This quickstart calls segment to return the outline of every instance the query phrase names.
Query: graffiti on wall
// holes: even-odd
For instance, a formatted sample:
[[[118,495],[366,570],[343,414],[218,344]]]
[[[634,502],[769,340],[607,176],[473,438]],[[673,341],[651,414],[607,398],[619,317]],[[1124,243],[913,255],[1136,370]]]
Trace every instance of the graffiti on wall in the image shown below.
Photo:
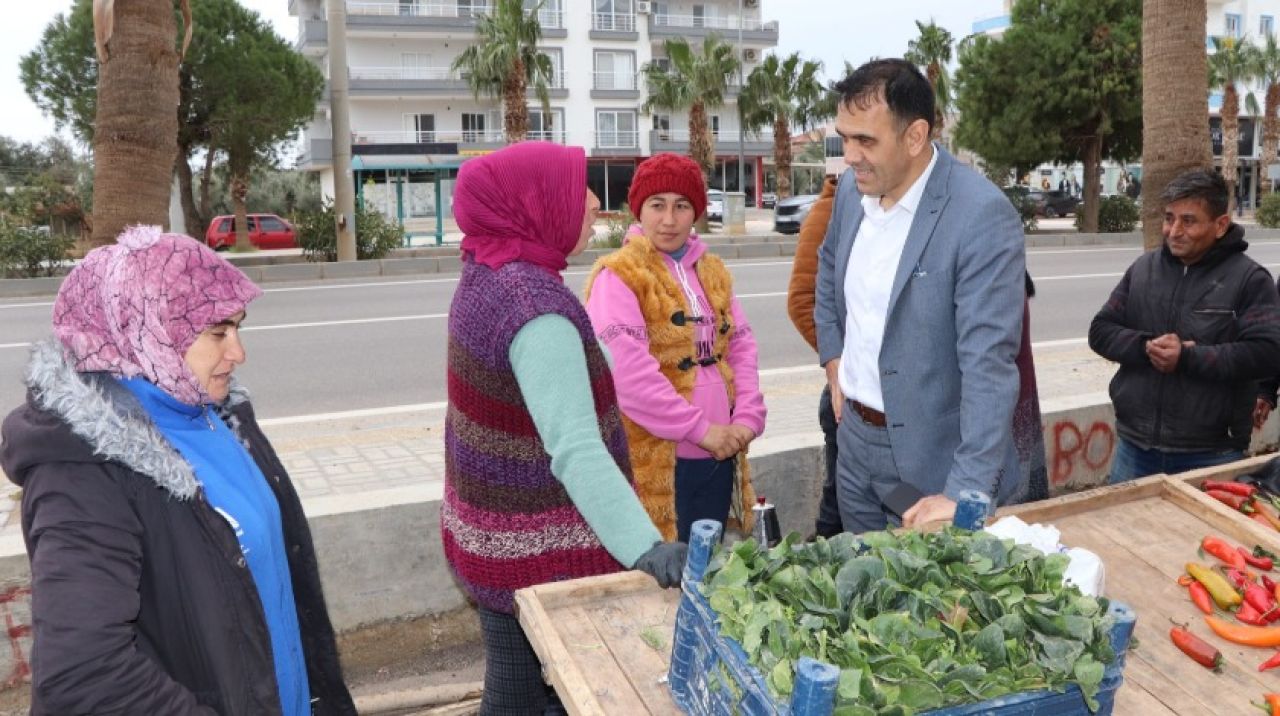
[[[1109,421],[1099,420],[1089,423],[1078,423],[1069,418],[1052,423],[1045,432],[1050,436],[1049,459],[1051,485],[1058,487],[1070,484],[1083,486],[1088,483],[1101,483],[1105,478],[1105,472],[1108,468],[1115,448],[1116,436]]]

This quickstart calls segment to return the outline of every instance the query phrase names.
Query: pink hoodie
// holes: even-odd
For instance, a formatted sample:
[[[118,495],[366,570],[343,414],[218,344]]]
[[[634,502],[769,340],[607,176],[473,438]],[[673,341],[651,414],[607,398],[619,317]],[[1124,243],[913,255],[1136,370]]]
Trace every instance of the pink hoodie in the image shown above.
[[[749,427],[758,437],[765,428],[766,409],[759,385],[757,344],[736,296],[731,301],[732,324],[736,327],[728,342],[726,359],[734,373],[736,403],[731,410],[725,386],[716,365],[699,366],[690,401],[683,398],[660,372],[658,362],[650,353],[644,319],[637,298],[616,274],[605,268],[597,276],[586,306],[595,331],[611,354],[619,405],[624,414],[658,438],[676,441],[678,458],[703,459],[713,456],[698,446],[712,424],[737,424]],[[708,247],[693,233],[686,244],[687,250],[678,263],[665,253],[663,259],[678,285],[698,299],[702,315],[713,316],[694,267]],[[695,327],[698,342],[714,342],[715,318]]]

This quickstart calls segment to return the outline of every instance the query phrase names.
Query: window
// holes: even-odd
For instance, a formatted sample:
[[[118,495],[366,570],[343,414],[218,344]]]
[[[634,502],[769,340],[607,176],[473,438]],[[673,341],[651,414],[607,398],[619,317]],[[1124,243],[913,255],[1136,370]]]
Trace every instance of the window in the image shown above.
[[[552,67],[552,75],[549,86],[555,89],[563,89],[566,87],[564,77],[563,52],[562,48],[539,48],[539,51],[546,55],[550,58]]]
[[[286,228],[282,221],[274,217],[262,217],[260,221],[262,230],[268,232],[278,232],[285,231]]]
[[[657,131],[670,131],[671,125],[671,116],[668,114],[653,114],[653,129]]]
[[[430,143],[435,141],[435,119],[433,114],[405,114],[404,119],[405,129],[411,143]]]
[[[634,148],[638,146],[638,140],[636,128],[636,112],[632,110],[605,110],[597,112],[596,131],[597,131],[596,146],[602,148]]]
[[[462,113],[461,117],[462,125],[462,137],[464,142],[479,142],[484,141],[486,129],[486,115],[483,113]]]
[[[839,136],[827,136],[824,140],[825,157],[832,158],[843,157],[843,139]]]
[[[1274,17],[1270,15],[1262,15],[1260,19],[1260,35],[1264,39],[1272,35],[1274,31]]]
[[[538,18],[540,25],[544,28],[562,29],[564,27],[561,0],[545,0],[541,9],[538,14]],[[523,6],[526,11],[530,11],[538,4],[538,0],[523,0]]]
[[[631,32],[635,30],[635,20],[633,0],[594,0],[594,9],[593,28],[597,30]]]
[[[595,54],[595,77],[594,88],[600,90],[633,90],[637,89],[635,70],[635,54],[630,52],[598,51]]]
[[[721,119],[719,115],[712,115],[709,117],[710,123],[710,128],[713,136],[718,136],[720,133]]]
[[[1238,38],[1242,36],[1242,29],[1241,15],[1229,13],[1226,16],[1226,36],[1231,37]]]
[[[658,58],[654,58],[651,64],[655,67],[663,72],[671,72],[671,62],[669,58],[663,57]]]
[[[402,16],[409,16],[417,14],[417,0],[399,0],[399,14]]]
[[[564,122],[562,109],[552,109],[549,115],[544,115],[541,109],[529,108],[528,113],[528,139],[564,143]]]
[[[431,64],[431,55],[426,53],[401,53],[403,74],[404,78],[414,80],[429,79]]]

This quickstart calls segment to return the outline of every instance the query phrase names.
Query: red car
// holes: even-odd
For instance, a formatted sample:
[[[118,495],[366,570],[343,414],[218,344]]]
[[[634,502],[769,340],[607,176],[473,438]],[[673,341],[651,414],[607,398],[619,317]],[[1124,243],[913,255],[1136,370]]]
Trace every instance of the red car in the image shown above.
[[[297,247],[295,229],[290,223],[274,214],[248,214],[247,218],[249,238],[253,246],[259,249],[281,249]],[[234,215],[216,216],[211,222],[206,233],[206,242],[209,247],[218,250],[233,247],[236,240]]]

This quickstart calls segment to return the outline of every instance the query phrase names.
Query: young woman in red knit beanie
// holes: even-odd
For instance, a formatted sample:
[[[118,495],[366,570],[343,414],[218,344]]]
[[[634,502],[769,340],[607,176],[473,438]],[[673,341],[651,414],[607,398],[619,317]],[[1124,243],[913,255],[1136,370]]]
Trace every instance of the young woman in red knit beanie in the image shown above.
[[[636,489],[647,511],[665,538],[687,541],[692,522],[708,518],[748,531],[754,497],[745,454],[748,444],[764,431],[766,411],[759,385],[757,346],[745,316],[732,291],[732,279],[726,267],[691,230],[695,221],[705,210],[708,197],[700,167],[688,157],[660,153],[639,165],[627,198],[640,222],[630,228],[623,248],[599,260],[587,284],[587,308],[597,335],[612,353],[617,391],[629,442]]]

